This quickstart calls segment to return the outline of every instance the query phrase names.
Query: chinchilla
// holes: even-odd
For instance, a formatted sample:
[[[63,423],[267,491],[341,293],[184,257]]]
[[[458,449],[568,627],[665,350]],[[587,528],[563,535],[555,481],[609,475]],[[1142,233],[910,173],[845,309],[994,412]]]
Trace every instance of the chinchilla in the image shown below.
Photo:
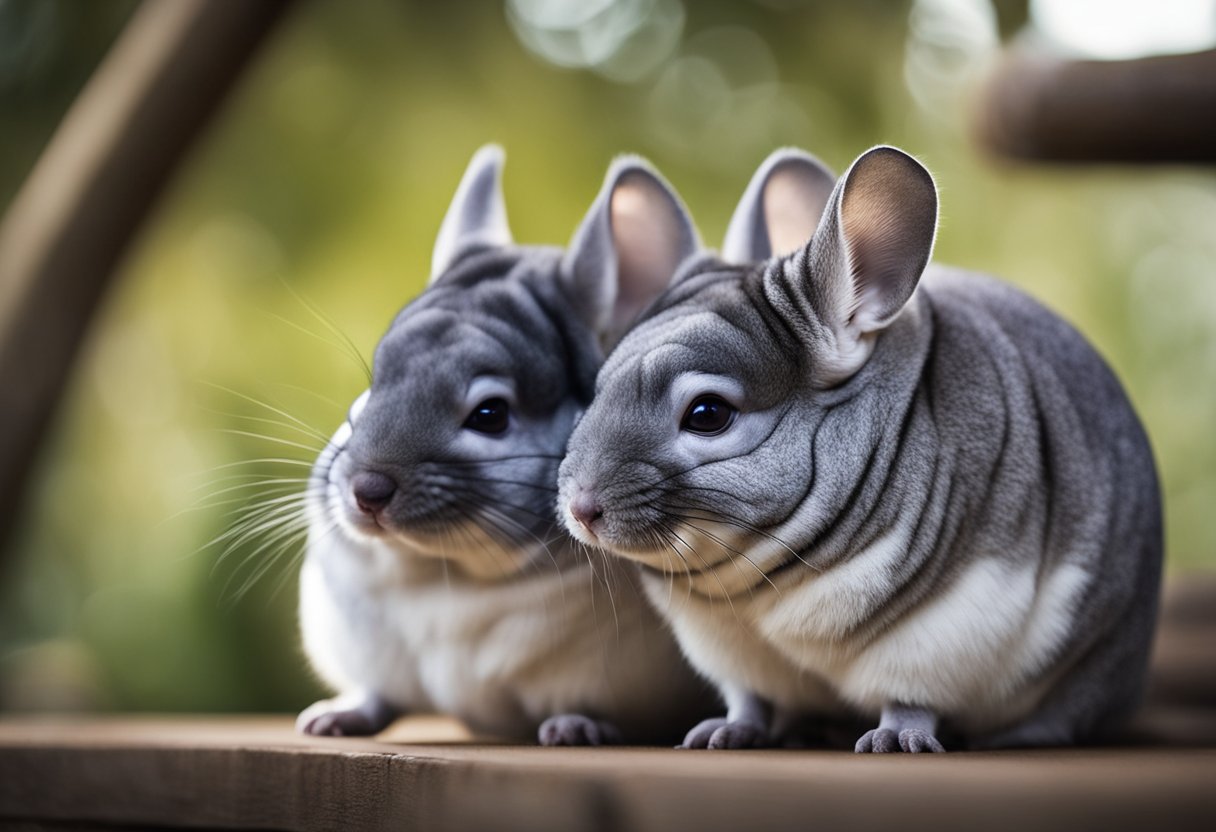
[[[645,587],[696,668],[718,685],[728,705],[726,718],[703,721],[684,738],[688,747],[743,747],[771,743],[795,717],[849,715],[879,722],[855,743],[857,752],[941,751],[939,735],[976,748],[1082,742],[1117,724],[1138,703],[1155,622],[1163,549],[1160,499],[1152,455],[1144,431],[1113,373],[1076,330],[1021,292],[991,278],[929,263],[937,225],[937,194],[929,172],[894,147],[877,147],[861,155],[839,181],[805,153],[781,151],[760,168],[733,218],[722,259],[705,253],[683,263],[672,284],[614,350],[598,376],[595,400],[574,431],[561,469],[559,505],[574,536],[642,564]]]
[[[340,694],[311,706],[298,717],[298,729],[309,734],[375,734],[401,713],[436,712],[458,716],[477,731],[513,738],[539,737],[541,744],[591,744],[679,737],[690,712],[711,713],[716,694],[684,664],[672,637],[637,588],[633,571],[589,554],[562,532],[554,506],[558,467],[570,430],[589,402],[604,346],[664,286],[676,264],[659,258],[616,258],[617,247],[644,254],[692,227],[671,228],[666,218],[683,214],[678,198],[649,166],[634,157],[616,161],[569,250],[512,244],[501,189],[502,151],[490,145],[474,156],[439,231],[428,289],[401,311],[376,349],[371,387],[358,398],[312,469],[308,544],[300,578],[300,623],[306,653],[317,673]],[[682,251],[697,248],[695,234],[681,241]]]

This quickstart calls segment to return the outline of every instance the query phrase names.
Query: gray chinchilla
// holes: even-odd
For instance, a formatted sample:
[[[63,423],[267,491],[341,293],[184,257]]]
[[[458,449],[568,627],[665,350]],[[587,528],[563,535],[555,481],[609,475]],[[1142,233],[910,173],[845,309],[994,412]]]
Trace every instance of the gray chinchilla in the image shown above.
[[[805,153],[781,150],[758,171],[732,221],[722,259],[704,253],[684,261],[671,286],[615,348],[598,376],[595,399],[573,433],[560,473],[560,508],[573,535],[642,564],[644,584],[696,668],[718,685],[729,706],[726,718],[703,721],[685,736],[688,747],[745,747],[770,743],[796,718],[853,714],[879,723],[856,742],[857,752],[941,751],[939,735],[976,748],[1081,742],[1118,723],[1139,701],[1155,622],[1163,549],[1160,499],[1150,444],[1111,369],[1073,328],[1018,290],[985,276],[929,264],[937,223],[937,192],[929,172],[901,150],[878,146],[861,155],[839,181]]]
[[[572,425],[587,405],[605,344],[666,284],[677,260],[616,258],[616,248],[648,253],[655,239],[682,241],[674,259],[698,247],[692,225],[671,226],[669,218],[684,215],[676,196],[645,163],[629,157],[616,162],[570,249],[515,246],[508,229],[500,182],[502,152],[489,146],[475,154],[437,236],[430,287],[399,314],[376,349],[371,388],[358,398],[314,467],[310,491],[310,530],[301,578],[300,621],[306,652],[317,672],[340,696],[316,703],[299,715],[298,730],[312,734],[376,733],[402,712],[439,712],[461,717],[475,730],[513,738],[538,737],[542,744],[588,744],[678,737],[691,713],[706,714],[714,692],[685,665],[669,632],[636,588],[634,570],[588,554],[563,533],[553,507],[558,467]]]

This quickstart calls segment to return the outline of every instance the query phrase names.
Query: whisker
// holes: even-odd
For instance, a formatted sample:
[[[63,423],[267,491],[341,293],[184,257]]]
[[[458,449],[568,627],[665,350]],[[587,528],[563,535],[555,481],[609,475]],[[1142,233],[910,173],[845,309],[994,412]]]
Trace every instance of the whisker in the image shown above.
[[[539,513],[530,508],[500,499],[494,498],[495,505],[508,507],[536,518],[551,526],[556,525],[557,519],[555,513]],[[449,493],[458,493],[472,499],[475,505],[486,504],[483,495],[470,489],[459,486],[450,485],[446,486]]]
[[[684,574],[686,586],[686,593],[685,604],[691,599],[693,576],[689,563],[670,537],[671,529],[664,529],[664,534],[662,542],[676,554],[684,568]],[[673,569],[670,580],[674,586],[674,577],[676,574]]]
[[[299,486],[308,481],[302,479],[291,486],[285,485],[268,485],[267,481],[263,481],[225,488],[210,494],[202,495],[189,505],[169,515],[157,523],[157,528],[182,516],[194,513],[201,512],[229,505],[246,504],[249,499],[247,495],[224,500],[215,499],[233,491],[254,488],[264,488],[267,496],[279,495],[290,488],[291,492],[295,493]]]
[[[310,525],[308,530],[309,534],[305,539],[305,545],[300,547],[289,563],[273,589],[270,596],[272,600],[283,590],[289,579],[298,573],[298,568],[302,563],[308,549],[308,545],[319,545],[340,527],[337,519],[328,519],[323,529],[318,531],[314,539],[311,534],[315,531]]]
[[[284,518],[280,523],[276,524],[273,531],[265,533],[264,539],[251,551],[245,555],[233,569],[221,592],[221,596],[226,594],[232,583],[246,566],[258,559],[259,555],[280,543],[308,530],[307,524],[302,522],[302,518]],[[225,551],[225,556],[236,552],[236,547]],[[220,564],[218,560],[212,571],[213,577]]]
[[[268,477],[266,473],[252,473],[234,474],[218,477],[190,488],[188,493],[193,493],[225,483],[244,482],[252,486],[264,481],[275,479],[284,481],[293,480],[304,484],[311,480],[312,476],[284,477]]]
[[[311,477],[290,477],[286,478],[272,477],[270,478],[261,478],[225,487],[197,498],[196,503],[235,492],[263,488],[296,488],[311,481]],[[241,479],[248,479],[248,477],[241,477]],[[212,484],[218,485],[219,481]]]
[[[233,595],[231,603],[235,605],[278,563],[284,552],[306,538],[309,529],[305,527],[293,531],[289,531],[260,546],[246,558],[246,563],[277,544],[273,554],[268,557],[264,557]],[[232,577],[226,583],[223,591],[226,593],[231,583]],[[239,572],[234,571],[233,578]]]
[[[733,604],[732,596],[727,591],[719,576],[715,567],[711,565],[708,572],[714,579],[731,609],[732,613],[742,627],[742,622]],[[686,548],[690,554],[694,553],[692,547],[676,532],[672,528],[667,531]]]
[[[559,491],[555,486],[533,483],[525,481],[479,476],[474,477],[457,475],[449,472],[440,472],[431,476],[448,478],[465,482],[517,485],[555,494]]]
[[[495,545],[501,550],[496,554],[482,539],[471,534],[467,528],[457,526],[454,530],[466,539],[479,546],[493,561],[501,576],[506,576],[510,574],[508,570],[503,568],[500,556],[506,556],[510,561],[510,553],[494,538]],[[481,529],[482,527],[475,515],[477,506],[461,498],[457,495],[453,495],[456,500],[454,506],[463,519]],[[507,534],[508,539],[513,540],[510,534]]]
[[[339,412],[344,414],[347,411],[349,403],[344,404],[332,398],[308,388],[298,385],[280,382],[270,383],[274,386],[305,394],[323,403],[331,406]]]
[[[470,465],[481,465],[485,463],[523,459],[547,459],[560,460],[564,458],[564,454],[517,454],[513,455],[509,455],[472,460],[445,460],[441,463],[445,466]]]
[[[225,546],[213,567],[213,572],[235,551],[248,542],[282,525],[307,519],[308,505],[294,503],[287,503],[251,513],[202,547],[197,551],[201,551],[224,542]]]
[[[669,503],[673,508],[704,512],[711,516],[702,516],[695,519],[717,522],[738,527],[761,536],[778,544],[809,568],[822,572],[821,568],[805,560],[802,555],[785,541],[761,528],[747,522],[729,513],[717,508],[710,510],[697,506],[679,503]]]
[[[313,304],[309,301],[288,282],[280,276],[280,282],[294,298],[333,334],[337,336],[346,345],[350,355],[354,357],[361,367],[370,384],[372,377],[371,369],[357,347],[347,334]]]
[[[695,530],[704,535],[732,554],[743,559],[775,590],[780,594],[780,590],[762,569],[744,553],[728,545],[719,537],[705,528],[690,521],[697,519],[703,520],[706,518],[697,518],[686,515],[674,514],[672,516],[682,519],[688,525]]]
[[[219,432],[248,437],[296,448],[307,451],[315,455],[320,453],[324,450],[324,446],[318,447],[308,445],[279,437],[248,431],[232,428],[218,428],[214,430]]]
[[[287,427],[296,426],[293,428],[319,439],[327,445],[330,438],[313,426],[283,409],[234,389],[210,382],[203,382],[211,387],[265,409],[287,420],[290,424],[269,420],[273,424],[277,424]],[[240,418],[257,419],[260,417],[244,416]],[[239,416],[241,414],[226,414]]]
[[[280,428],[297,433],[310,439],[315,439],[323,443],[328,443],[329,437],[312,428],[302,427],[283,420],[209,408],[200,408],[204,412],[237,420]]]
[[[478,508],[492,516],[497,516],[529,536],[540,545],[553,563],[555,569],[560,572],[560,566],[548,543],[523,524],[519,522],[497,507],[482,503]]]

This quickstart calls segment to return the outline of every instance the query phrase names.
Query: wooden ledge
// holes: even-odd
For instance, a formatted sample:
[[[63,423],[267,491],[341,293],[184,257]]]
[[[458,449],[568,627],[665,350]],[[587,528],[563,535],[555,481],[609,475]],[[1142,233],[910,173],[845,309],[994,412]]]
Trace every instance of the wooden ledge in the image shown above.
[[[295,735],[290,717],[0,718],[0,829],[186,828],[307,830],[356,829],[491,830],[730,830],[834,828],[968,830],[1209,829],[1216,806],[1216,575],[1175,576],[1167,588],[1154,661],[1149,704],[1121,744],[1104,748],[958,753],[935,756],[860,756],[838,751],[685,752],[668,749],[547,749],[476,742],[456,722],[438,718],[404,719],[375,739],[319,739]]]
[[[700,830],[847,826],[851,829],[910,828],[1061,829],[1204,828],[1216,810],[1216,720],[1209,714],[1169,724],[1205,740],[1198,748],[1153,746],[880,757],[827,751],[684,752],[667,749],[555,749],[441,742],[458,729],[443,720],[405,720],[380,739],[319,739],[296,736],[288,717],[0,720],[0,822],[26,829],[131,826],[305,830],[349,829],[668,830],[684,827]]]

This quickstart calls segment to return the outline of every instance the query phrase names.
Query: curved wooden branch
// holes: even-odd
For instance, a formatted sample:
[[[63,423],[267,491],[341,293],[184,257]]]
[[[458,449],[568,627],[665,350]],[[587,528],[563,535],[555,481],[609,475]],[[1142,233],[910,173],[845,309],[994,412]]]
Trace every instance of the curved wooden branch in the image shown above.
[[[221,0],[146,0],[68,113],[0,225],[0,414],[0,537],[11,528],[22,488],[89,322],[120,259],[188,149],[291,0],[228,2]]]

